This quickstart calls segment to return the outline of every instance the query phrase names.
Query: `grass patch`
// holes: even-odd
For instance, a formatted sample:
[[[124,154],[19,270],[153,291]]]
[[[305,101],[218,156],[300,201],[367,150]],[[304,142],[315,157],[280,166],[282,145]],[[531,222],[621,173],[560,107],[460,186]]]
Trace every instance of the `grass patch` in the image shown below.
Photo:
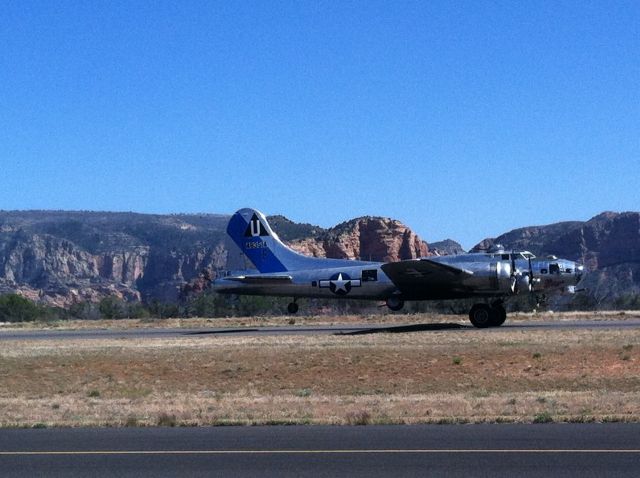
[[[311,420],[303,418],[298,420],[274,419],[263,421],[265,422],[259,421],[253,421],[249,424],[259,426],[259,425],[282,426],[307,425],[312,424]]]
[[[535,415],[533,419],[533,423],[538,424],[548,423],[552,423],[553,422],[553,418],[549,412],[545,411]]]
[[[163,412],[158,416],[157,420],[156,425],[162,427],[175,427],[177,424],[177,418],[175,415],[171,415]]]
[[[139,419],[135,416],[128,416],[124,424],[125,427],[139,427],[140,423]]]
[[[348,412],[345,418],[348,425],[360,425],[358,426],[368,425],[371,421],[371,417],[370,413],[366,410],[360,410],[356,411]]]

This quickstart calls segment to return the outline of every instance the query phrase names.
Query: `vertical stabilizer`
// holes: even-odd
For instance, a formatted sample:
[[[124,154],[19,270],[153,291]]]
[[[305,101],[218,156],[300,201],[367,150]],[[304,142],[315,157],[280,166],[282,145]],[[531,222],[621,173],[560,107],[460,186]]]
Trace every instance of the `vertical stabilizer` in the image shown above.
[[[236,212],[230,220],[227,229],[227,233],[240,249],[261,273],[283,272],[290,270],[296,270],[313,267],[318,259],[302,255],[294,251],[281,242],[276,233],[272,230],[263,214],[255,209],[245,208]]]

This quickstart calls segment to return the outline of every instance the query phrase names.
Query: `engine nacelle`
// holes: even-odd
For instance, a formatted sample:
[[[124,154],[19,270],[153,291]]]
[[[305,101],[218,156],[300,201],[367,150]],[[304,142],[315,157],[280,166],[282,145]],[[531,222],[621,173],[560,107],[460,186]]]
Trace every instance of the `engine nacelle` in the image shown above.
[[[505,261],[500,261],[491,265],[491,270],[495,267],[497,280],[497,290],[506,292],[510,290],[511,286],[512,279],[512,268],[510,263]]]
[[[480,268],[476,265],[473,270],[473,276],[465,281],[465,285],[474,288],[478,291],[496,293],[502,292],[508,294],[513,292],[513,280],[511,264],[507,261],[499,261],[482,264],[484,265]]]

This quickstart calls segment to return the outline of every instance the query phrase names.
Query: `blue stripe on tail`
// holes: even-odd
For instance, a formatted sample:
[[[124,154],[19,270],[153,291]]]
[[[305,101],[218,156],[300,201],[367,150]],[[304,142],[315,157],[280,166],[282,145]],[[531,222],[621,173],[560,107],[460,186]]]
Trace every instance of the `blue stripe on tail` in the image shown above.
[[[274,253],[279,247],[283,247],[275,237],[273,232],[268,225],[262,214],[252,209],[242,209],[234,214],[230,220],[227,229],[227,233],[241,250],[261,273],[282,272],[287,271],[287,269]]]

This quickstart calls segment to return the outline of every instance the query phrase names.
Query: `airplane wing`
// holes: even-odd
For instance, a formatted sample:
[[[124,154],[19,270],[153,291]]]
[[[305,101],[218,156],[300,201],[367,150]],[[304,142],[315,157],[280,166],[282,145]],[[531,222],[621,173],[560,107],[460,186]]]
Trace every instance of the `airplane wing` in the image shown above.
[[[473,275],[472,271],[441,263],[425,258],[408,260],[383,264],[381,267],[384,272],[401,291],[427,286],[448,287],[446,286],[454,287],[460,284],[465,279]]]
[[[238,282],[250,284],[276,284],[291,283],[293,278],[289,275],[268,275],[260,274],[258,275],[247,275],[233,276],[223,277],[224,280],[236,281]]]

